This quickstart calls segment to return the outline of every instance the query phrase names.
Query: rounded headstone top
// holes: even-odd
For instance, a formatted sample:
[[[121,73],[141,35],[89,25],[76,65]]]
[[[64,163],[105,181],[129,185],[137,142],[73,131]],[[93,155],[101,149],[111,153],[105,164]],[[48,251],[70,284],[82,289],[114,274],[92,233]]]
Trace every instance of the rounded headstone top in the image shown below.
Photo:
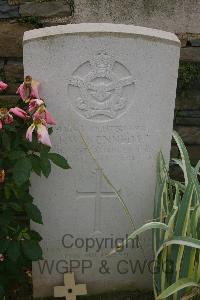
[[[180,42],[176,35],[172,33],[150,28],[143,27],[131,25],[118,24],[102,23],[81,23],[79,24],[74,24],[54,26],[38,29],[28,31],[24,33],[24,40],[23,38],[24,43],[33,40],[62,35],[72,35],[76,34],[80,35],[85,34],[110,34],[123,35],[121,36],[128,35],[133,35],[144,38],[154,40],[158,40],[179,46],[180,48]]]

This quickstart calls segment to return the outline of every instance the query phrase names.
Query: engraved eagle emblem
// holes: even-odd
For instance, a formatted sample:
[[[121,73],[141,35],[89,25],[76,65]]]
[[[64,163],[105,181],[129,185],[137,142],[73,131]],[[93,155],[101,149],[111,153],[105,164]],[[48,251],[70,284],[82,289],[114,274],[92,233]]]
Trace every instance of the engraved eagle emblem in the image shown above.
[[[77,111],[87,119],[97,119],[103,117],[103,119],[113,119],[119,115],[121,111],[124,111],[127,105],[127,100],[123,93],[125,87],[135,84],[133,77],[127,69],[127,68],[118,62],[110,55],[104,51],[94,56],[91,60],[85,63],[88,66],[84,68],[88,70],[88,73],[83,75],[81,70],[77,69],[69,80],[69,86],[75,87],[79,89],[79,95],[76,97],[74,106]],[[123,73],[127,73],[126,76],[120,77],[120,68],[122,69]],[[83,64],[82,68],[85,66]]]

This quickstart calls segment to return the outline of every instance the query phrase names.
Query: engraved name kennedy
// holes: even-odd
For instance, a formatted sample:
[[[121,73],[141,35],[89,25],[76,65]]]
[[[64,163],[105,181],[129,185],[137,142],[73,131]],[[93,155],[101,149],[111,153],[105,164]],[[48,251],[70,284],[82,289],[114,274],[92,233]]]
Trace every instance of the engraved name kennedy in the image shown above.
[[[104,121],[114,119],[125,112],[131,99],[129,99],[131,93],[130,88],[133,88],[135,83],[133,77],[128,69],[123,64],[119,62],[111,55],[104,51],[99,51],[93,58],[79,66],[74,72],[68,82],[72,104],[76,112],[88,119],[95,120],[102,120]],[[129,92],[125,90],[129,88]]]

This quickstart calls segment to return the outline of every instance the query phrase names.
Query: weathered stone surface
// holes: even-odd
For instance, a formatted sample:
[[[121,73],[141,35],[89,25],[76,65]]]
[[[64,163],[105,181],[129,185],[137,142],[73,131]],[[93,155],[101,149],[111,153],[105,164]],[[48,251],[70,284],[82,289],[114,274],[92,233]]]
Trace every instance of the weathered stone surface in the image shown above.
[[[7,0],[10,6],[11,5],[18,5],[18,6],[23,3],[31,1],[40,2],[40,0]]]
[[[30,25],[24,24],[15,23],[1,22],[0,25],[0,57],[22,57],[22,44],[23,36],[24,32],[34,27]]]
[[[176,33],[177,36],[181,42],[181,47],[186,47],[188,40],[188,35],[185,33]]]
[[[193,90],[195,95],[196,91],[196,90],[200,91],[200,64],[199,62],[181,61],[180,62],[179,67],[178,86],[177,92],[178,96],[181,96],[183,92],[183,97],[188,94],[191,94],[191,98],[192,97],[192,93],[191,93]]]
[[[174,129],[179,133],[183,140],[185,144],[199,144],[200,146],[200,127],[186,126],[175,126],[175,128]]]
[[[123,197],[134,219],[136,228],[152,218],[156,176],[156,165],[158,153],[161,149],[168,161],[170,149],[179,58],[179,43],[174,34],[132,26],[108,24],[80,24],[45,28],[28,32],[24,36],[24,60],[25,74],[30,74],[41,82],[41,97],[46,99],[50,111],[54,112],[55,119],[59,121],[52,139],[54,150],[68,158],[71,170],[65,171],[53,168],[53,173],[47,180],[34,178],[32,182],[32,192],[43,214],[44,226],[31,225],[43,235],[42,245],[45,257],[50,265],[54,261],[54,266],[50,275],[46,267],[42,275],[37,262],[33,266],[34,297],[52,296],[52,287],[63,283],[63,276],[59,272],[66,268],[66,263],[74,259],[80,263],[85,259],[90,259],[92,265],[84,275],[80,268],[76,270],[76,281],[87,283],[89,293],[95,293],[122,289],[151,288],[152,282],[151,275],[146,266],[143,274],[138,269],[134,275],[130,270],[122,276],[117,268],[122,255],[135,263],[137,259],[144,265],[144,256],[140,246],[136,244],[119,255],[107,257],[112,247],[103,245],[99,252],[95,246],[88,250],[84,248],[65,248],[62,241],[64,235],[70,233],[76,238],[98,238],[102,241],[111,236],[115,239],[125,236],[132,228],[112,188],[105,179],[104,172]],[[141,243],[148,262],[152,256],[151,233]],[[100,274],[99,267],[104,258],[110,266],[111,274]],[[87,144],[100,165],[98,168],[85,145]],[[81,133],[87,143],[82,142]],[[69,243],[69,235],[64,242]]]
[[[192,47],[200,47],[200,39],[194,39],[196,40],[191,40],[190,42]]]
[[[3,66],[4,68],[4,59],[0,59],[0,71],[1,73]]]
[[[185,110],[181,110],[176,112],[175,123],[177,125],[197,126],[200,126],[200,110],[196,111],[196,110],[191,111]]]
[[[181,48],[181,54],[180,59],[183,61],[200,62],[200,47],[184,47],[186,48]]]
[[[22,62],[18,59],[17,61],[10,60],[6,61],[7,62],[3,64],[3,68],[2,73],[3,71],[3,77],[4,81],[8,84],[8,88],[6,90],[6,94],[11,95],[9,94],[14,94],[15,96],[18,87],[21,82],[23,82],[23,76],[24,78],[23,70],[23,66]]]
[[[11,83],[19,83],[23,81],[23,76],[24,78],[23,71],[23,64],[19,62],[11,62],[13,61],[9,62],[4,66],[4,70],[6,82]]]
[[[19,83],[12,83],[8,82],[8,88],[6,90],[6,94],[11,95],[15,95],[17,90],[19,86]]]
[[[199,110],[200,108],[200,90],[198,89],[194,90],[188,89],[189,90],[184,90],[181,92],[177,94],[176,101],[176,109],[179,110]]]
[[[104,22],[123,23],[156,28],[176,33],[181,32],[200,33],[200,1],[196,0],[167,0],[115,0],[74,0],[75,11],[74,20],[75,23],[86,22]]]
[[[28,2],[21,5],[20,6],[20,14],[23,16],[33,16],[42,17],[69,16],[71,15],[71,11],[70,6],[67,2],[68,1],[49,1],[45,2],[38,3],[34,2]]]
[[[72,23],[72,16],[65,16],[63,17],[44,18],[40,18],[40,23],[43,24],[44,27],[51,26],[59,25],[63,25]]]
[[[13,7],[8,4],[7,1],[0,1],[0,19],[15,18],[20,16],[18,10],[18,8],[17,7]]]
[[[196,42],[194,42],[200,40],[200,33],[191,33],[185,32],[183,33],[176,33],[176,35],[177,35],[181,42],[181,46],[183,47],[190,46],[194,46],[192,45],[197,43]]]
[[[187,31],[186,36],[187,34],[188,38],[189,41],[196,40],[200,39],[200,33],[199,32],[195,33],[191,33],[193,32],[189,33]]]
[[[19,98],[16,94],[16,96],[14,95],[2,95],[1,93],[0,98],[0,106],[3,105],[8,106],[6,107],[10,107],[14,105],[15,105]]]

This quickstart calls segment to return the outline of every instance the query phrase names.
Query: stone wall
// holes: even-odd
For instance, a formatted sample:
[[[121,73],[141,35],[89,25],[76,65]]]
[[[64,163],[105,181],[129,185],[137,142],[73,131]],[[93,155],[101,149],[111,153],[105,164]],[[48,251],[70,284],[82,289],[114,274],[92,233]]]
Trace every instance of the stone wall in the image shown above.
[[[177,93],[175,116],[174,126],[179,132],[188,146],[191,157],[194,163],[199,159],[200,147],[200,1],[198,0],[134,0],[34,0],[0,0],[0,79],[8,82],[9,88],[6,92],[0,95],[0,104],[11,105],[17,100],[16,91],[16,87],[23,79],[22,50],[22,39],[24,31],[34,28],[59,24],[86,22],[109,22],[139,25],[171,31],[177,34],[180,39],[182,44],[181,53],[181,60],[179,72],[179,81]],[[172,145],[172,154],[177,156],[177,149]]]
[[[200,33],[200,0],[125,0],[74,0],[74,7],[75,5],[74,16],[76,22],[107,22],[131,24],[148,27],[156,28],[168,31],[182,33],[186,32],[193,33]]]
[[[71,0],[33,1],[27,0],[0,0],[0,79],[5,81],[10,85],[6,92],[0,95],[0,104],[11,105],[17,100],[16,89],[19,84],[23,79],[23,69],[22,58],[23,54],[22,41],[24,32],[28,30],[45,26],[67,23],[70,23],[73,13],[73,4]]]

